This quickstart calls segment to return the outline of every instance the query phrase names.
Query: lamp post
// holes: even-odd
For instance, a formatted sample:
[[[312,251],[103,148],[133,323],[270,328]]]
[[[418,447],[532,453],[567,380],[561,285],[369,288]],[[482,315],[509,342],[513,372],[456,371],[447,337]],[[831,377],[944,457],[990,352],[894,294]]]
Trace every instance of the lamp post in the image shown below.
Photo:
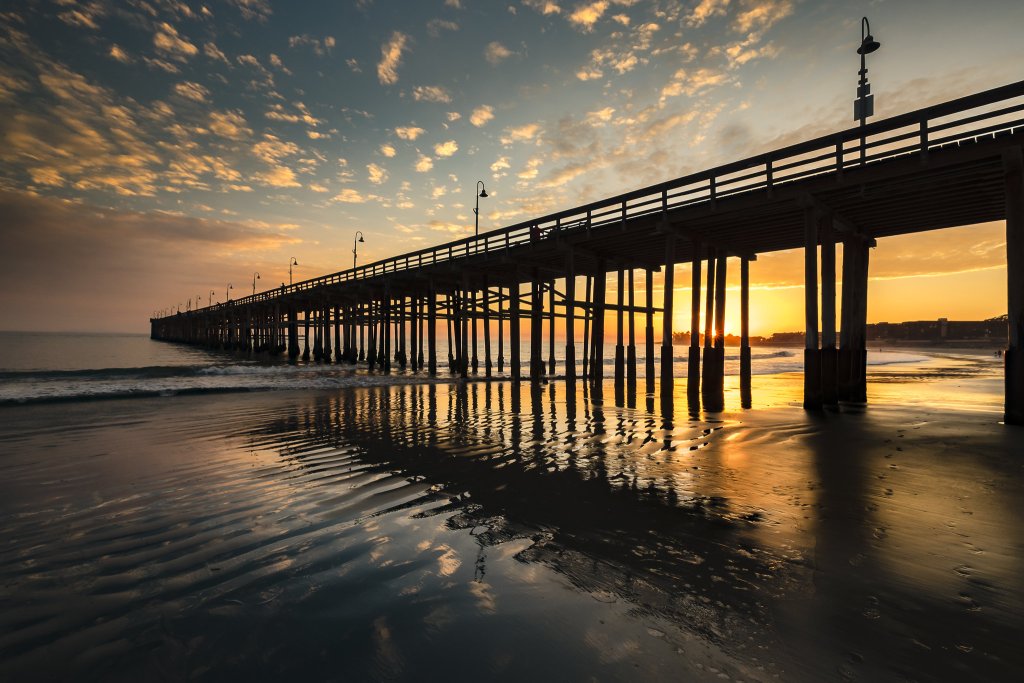
[[[252,288],[253,292],[253,296],[255,295],[256,291],[256,281],[260,279],[261,279],[260,275],[258,272],[254,272]]]
[[[214,291],[210,289],[208,301],[208,305],[212,306],[213,302],[213,299]]]
[[[476,204],[474,209],[475,223],[475,232],[476,236],[479,236],[479,198],[487,198],[488,196],[482,180],[478,180],[476,187]]]
[[[233,284],[229,283],[226,289],[226,303],[230,302],[229,293],[229,291],[233,289]]]
[[[295,257],[291,257],[289,265],[289,286],[293,285],[292,274],[292,266],[298,265],[297,259]]]
[[[354,237],[353,250],[353,269],[357,268],[356,267],[357,261],[357,243],[364,243],[363,233],[360,231],[356,231],[356,237]]]
[[[854,103],[854,119],[858,120],[861,128],[860,149],[860,163],[864,164],[866,155],[864,127],[866,123],[866,118],[873,115],[873,96],[870,92],[870,86],[867,79],[866,55],[877,51],[881,45],[871,36],[870,27],[867,17],[862,17],[861,27],[862,41],[856,52],[861,56],[860,58],[859,81],[857,91],[857,99]]]
[[[201,295],[196,295],[195,299],[196,305],[196,310],[198,310],[200,306]]]

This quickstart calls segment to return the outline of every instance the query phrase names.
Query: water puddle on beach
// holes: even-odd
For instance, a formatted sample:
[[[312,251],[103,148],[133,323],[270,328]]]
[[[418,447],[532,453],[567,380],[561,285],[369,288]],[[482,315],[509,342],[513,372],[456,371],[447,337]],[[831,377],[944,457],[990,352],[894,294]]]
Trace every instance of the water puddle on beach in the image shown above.
[[[0,532],[0,679],[172,679],[453,680],[1006,680],[1024,664],[1017,642],[1024,624],[1022,464],[1019,434],[974,414],[895,405],[809,416],[780,398],[771,409],[691,416],[680,402],[630,408],[580,392],[568,398],[562,381],[540,386],[473,382],[360,387],[302,392],[189,396],[10,407],[0,410],[0,508],[5,520]]]

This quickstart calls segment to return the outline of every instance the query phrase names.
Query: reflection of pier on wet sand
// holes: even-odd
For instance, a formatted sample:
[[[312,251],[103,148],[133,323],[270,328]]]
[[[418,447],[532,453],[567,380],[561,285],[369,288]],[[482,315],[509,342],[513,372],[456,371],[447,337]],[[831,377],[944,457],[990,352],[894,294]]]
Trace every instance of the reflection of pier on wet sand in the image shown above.
[[[730,259],[738,259],[741,276],[741,387],[749,404],[750,374],[748,327],[749,264],[760,252],[804,248],[806,329],[804,407],[816,408],[842,400],[865,401],[865,337],[870,249],[877,238],[1006,219],[1009,310],[1005,394],[1005,421],[1024,424],[1024,172],[1022,168],[1024,81],[883,120],[479,235],[213,306],[151,320],[153,338],[338,362],[361,363],[388,373],[392,365],[438,373],[437,324],[446,325],[448,369],[460,375],[504,373],[507,349],[510,378],[519,382],[524,370],[520,347],[523,320],[527,320],[529,347],[527,374],[533,382],[555,373],[555,325],[562,320],[565,331],[564,377],[571,386],[577,379],[576,334],[582,327],[582,374],[597,390],[602,386],[607,315],[615,314],[614,387],[617,395],[636,392],[637,315],[642,316],[648,394],[660,375],[661,394],[672,394],[672,295],[655,307],[654,273],[661,272],[661,291],[673,293],[675,265],[692,263],[690,331],[700,330],[703,310],[705,345],[692,333],[687,374],[688,399],[714,411],[722,408],[726,276]],[[655,314],[662,316],[661,348],[655,348]],[[843,284],[837,331],[836,285],[840,270]],[[610,273],[617,277],[615,293],[607,293]],[[842,266],[836,265],[836,244],[842,244]],[[478,336],[483,338],[483,362],[478,356]]]

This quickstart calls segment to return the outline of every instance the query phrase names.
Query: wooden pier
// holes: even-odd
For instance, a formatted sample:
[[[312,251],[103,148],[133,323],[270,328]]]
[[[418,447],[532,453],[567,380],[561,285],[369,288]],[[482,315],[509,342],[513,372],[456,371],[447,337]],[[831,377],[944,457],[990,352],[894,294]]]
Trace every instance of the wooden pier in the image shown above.
[[[712,411],[723,407],[726,276],[731,260],[738,260],[741,277],[741,394],[744,405],[750,404],[749,264],[759,253],[804,248],[806,326],[804,406],[810,410],[841,401],[866,401],[866,331],[870,250],[877,238],[1006,219],[1009,337],[1005,354],[1005,422],[1024,423],[1024,81],[840,132],[482,234],[196,310],[150,320],[152,338],[334,363],[361,363],[382,373],[397,368],[436,374],[443,369],[463,377],[508,372],[512,382],[562,376],[569,384],[581,379],[602,387],[607,314],[615,315],[614,376],[616,392],[635,389],[637,378],[636,317],[644,327],[647,392],[671,396],[673,380],[672,328],[674,265],[692,262],[691,341],[687,358],[687,396]],[[580,323],[583,358],[576,358],[577,324],[566,324],[562,373],[555,360],[555,321]],[[437,326],[446,327],[447,364],[439,367]],[[521,321],[529,320],[529,365],[521,357]],[[660,349],[655,346],[654,313],[663,314]],[[836,272],[843,282],[837,327]],[[703,349],[698,333],[703,298],[705,324]],[[664,295],[659,307],[654,300],[656,273]],[[609,302],[608,278],[613,273],[618,283]],[[841,272],[836,267],[836,244],[843,246]],[[633,283],[643,284],[640,304]],[[483,338],[482,364],[477,348]]]

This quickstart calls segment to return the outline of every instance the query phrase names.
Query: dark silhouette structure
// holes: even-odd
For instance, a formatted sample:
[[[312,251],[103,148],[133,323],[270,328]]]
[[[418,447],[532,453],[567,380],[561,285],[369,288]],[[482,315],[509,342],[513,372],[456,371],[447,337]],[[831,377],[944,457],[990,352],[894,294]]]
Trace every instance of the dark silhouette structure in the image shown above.
[[[741,354],[750,357],[747,330],[749,264],[758,253],[802,247],[805,252],[805,408],[812,409],[843,400],[864,402],[869,255],[876,238],[1005,219],[1007,235],[1008,300],[1005,407],[1006,422],[1024,425],[1024,114],[1024,81],[1016,83],[857,127],[485,233],[201,309],[151,320],[152,338],[295,356],[309,357],[310,332],[314,359],[320,362],[364,362],[387,373],[393,366],[437,373],[437,320],[447,321],[450,368],[462,377],[470,373],[470,339],[484,321],[498,321],[499,369],[503,366],[503,326],[508,323],[511,380],[520,382],[523,372],[520,343],[521,318],[530,319],[530,379],[537,382],[552,373],[554,334],[548,334],[548,364],[543,359],[544,328],[558,319],[583,323],[583,376],[599,388],[604,374],[605,315],[614,311],[619,331],[626,314],[632,331],[637,313],[646,317],[647,391],[658,374],[664,397],[674,382],[671,322],[675,302],[670,294],[657,309],[652,297],[654,273],[662,273],[664,293],[673,293],[675,264],[693,263],[691,330],[700,329],[701,261],[706,262],[705,347],[692,338],[686,366],[689,398],[701,395],[708,410],[722,405],[726,268],[730,259],[739,259],[744,338]],[[631,276],[636,269],[644,272],[644,304],[607,301],[606,280],[611,271]],[[575,325],[566,325],[565,380],[576,382]],[[835,243],[843,243],[842,290],[837,331]],[[662,313],[660,372],[655,373],[654,313]],[[636,372],[626,361],[613,365],[617,383]],[[750,362],[744,362],[742,384],[749,387]]]

